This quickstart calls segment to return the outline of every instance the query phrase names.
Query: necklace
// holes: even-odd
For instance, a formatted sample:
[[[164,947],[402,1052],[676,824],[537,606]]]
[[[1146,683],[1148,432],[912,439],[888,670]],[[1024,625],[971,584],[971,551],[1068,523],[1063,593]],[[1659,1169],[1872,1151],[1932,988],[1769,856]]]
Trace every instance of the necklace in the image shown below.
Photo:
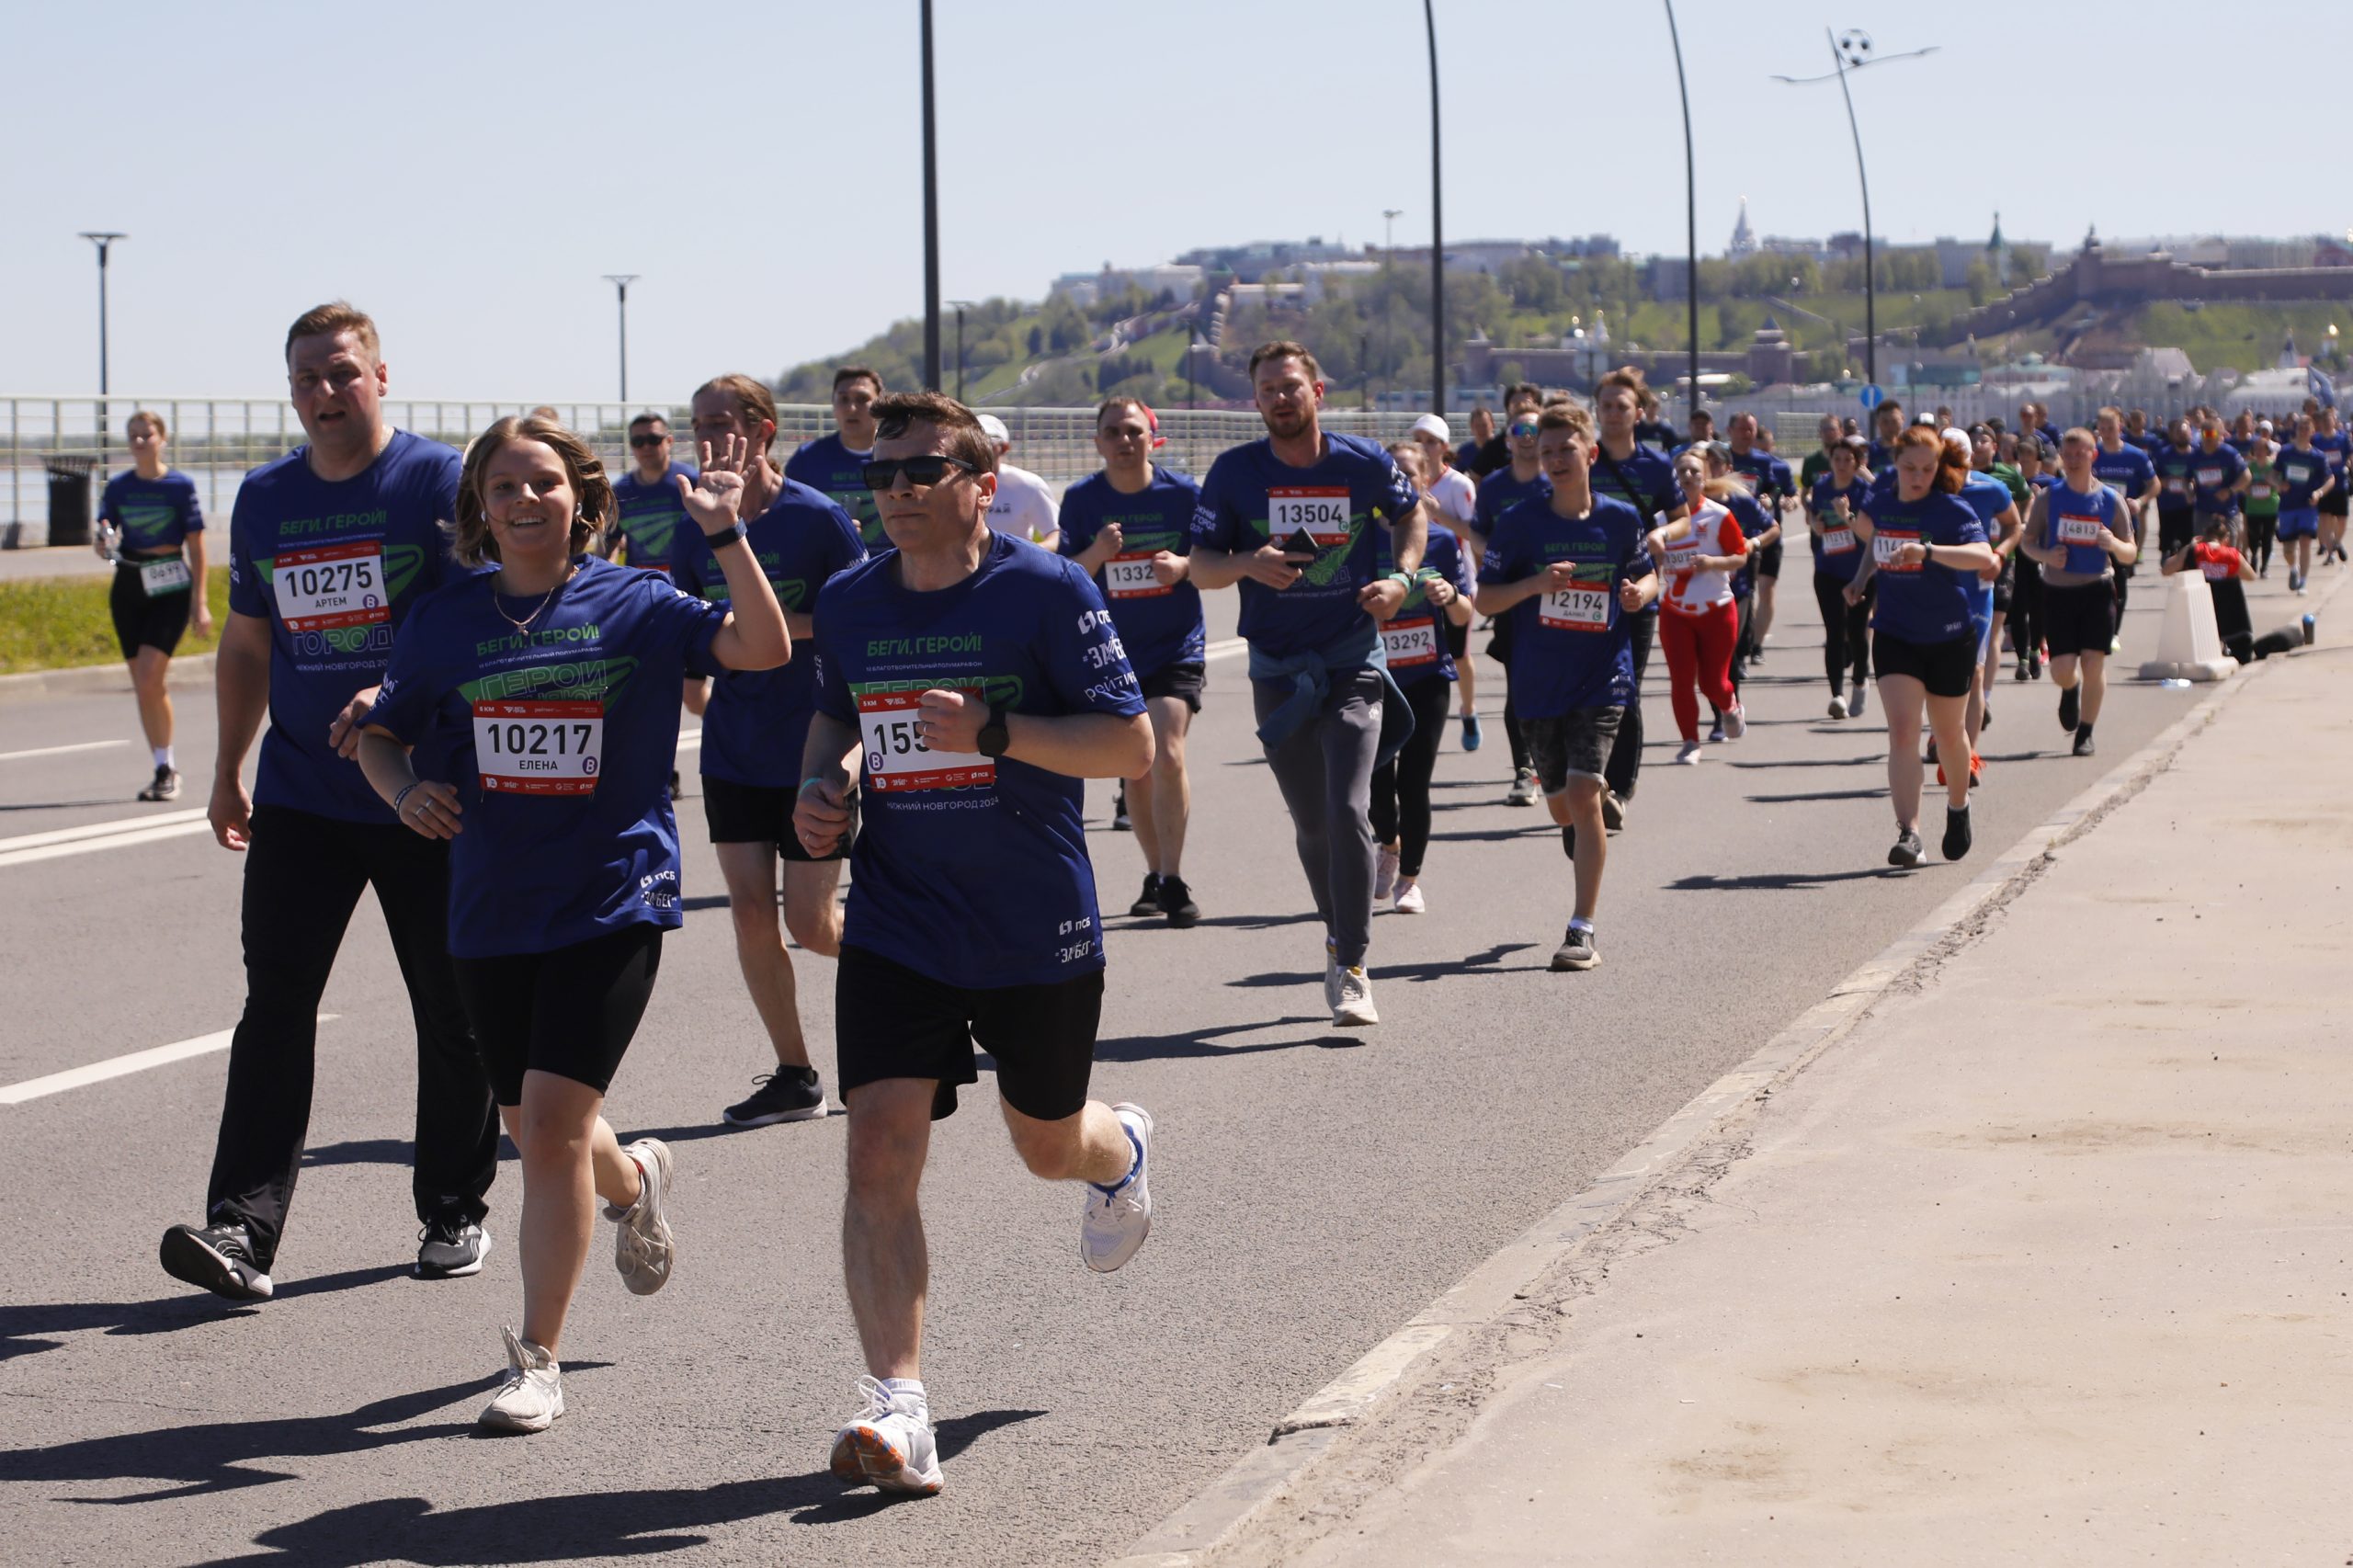
[[[494,582],[493,604],[497,612],[514,627],[517,633],[526,631],[548,608],[554,595],[573,575],[577,567],[568,567],[565,576],[549,589],[530,614],[519,620],[507,613],[499,602],[499,595]]]

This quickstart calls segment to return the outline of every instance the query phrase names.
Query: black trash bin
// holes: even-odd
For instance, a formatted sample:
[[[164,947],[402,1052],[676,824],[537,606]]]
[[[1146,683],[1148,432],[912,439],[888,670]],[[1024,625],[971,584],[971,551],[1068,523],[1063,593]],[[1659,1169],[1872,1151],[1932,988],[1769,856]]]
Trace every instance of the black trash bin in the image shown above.
[[[59,455],[47,458],[49,512],[47,541],[51,546],[76,545],[86,546],[92,541],[93,518],[92,490],[94,474],[97,466],[96,459]]]

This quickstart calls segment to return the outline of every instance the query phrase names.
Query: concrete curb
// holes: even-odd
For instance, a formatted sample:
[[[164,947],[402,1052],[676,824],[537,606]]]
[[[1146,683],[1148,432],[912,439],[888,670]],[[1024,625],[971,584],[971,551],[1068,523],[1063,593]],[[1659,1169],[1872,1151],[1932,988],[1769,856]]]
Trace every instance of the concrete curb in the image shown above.
[[[1949,957],[1975,939],[1993,915],[2038,880],[2054,854],[2144,789],[2237,691],[2270,667],[2266,660],[2222,682],[2179,720],[2032,829],[1929,915],[1839,982],[1829,994],[1745,1061],[1694,1097],[1586,1188],[1506,1245],[1274,1426],[1268,1440],[1112,1560],[1104,1568],[1197,1568],[1282,1496],[1338,1446],[1346,1429],[1364,1423],[1465,1328],[1486,1324],[1508,1310],[1531,1286],[1680,1167],[1724,1125],[1772,1093],[1854,1028],[1883,995],[1927,982]],[[2316,613],[2353,574],[2348,574],[2313,605]]]
[[[0,705],[58,697],[119,693],[128,698],[131,690],[128,669],[118,664],[0,676]],[[174,657],[167,672],[168,687],[210,686],[214,678],[215,653]]]

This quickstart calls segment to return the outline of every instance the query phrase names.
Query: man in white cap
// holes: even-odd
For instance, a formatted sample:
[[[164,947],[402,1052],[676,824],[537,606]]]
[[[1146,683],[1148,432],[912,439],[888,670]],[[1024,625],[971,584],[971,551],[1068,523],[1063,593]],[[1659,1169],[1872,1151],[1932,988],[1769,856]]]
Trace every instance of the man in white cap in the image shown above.
[[[1408,435],[1424,456],[1425,488],[1445,524],[1458,535],[1465,560],[1475,560],[1483,554],[1485,540],[1476,533],[1476,484],[1454,461],[1455,453],[1447,420],[1433,412],[1418,416]],[[1464,750],[1477,750],[1483,738],[1475,704],[1474,660],[1468,654],[1468,629],[1440,619],[1459,674],[1458,691]]]
[[[1051,551],[1059,549],[1059,510],[1052,490],[1040,476],[1003,460],[1012,443],[1008,427],[994,414],[978,415],[983,432],[999,453],[998,485],[987,521],[993,530],[1036,544]]]

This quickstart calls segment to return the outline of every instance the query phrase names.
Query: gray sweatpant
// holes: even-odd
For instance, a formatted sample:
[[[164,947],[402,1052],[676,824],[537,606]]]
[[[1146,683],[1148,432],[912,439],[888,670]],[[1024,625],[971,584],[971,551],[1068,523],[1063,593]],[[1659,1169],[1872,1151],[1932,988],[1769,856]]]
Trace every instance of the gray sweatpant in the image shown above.
[[[1361,964],[1369,946],[1376,849],[1369,817],[1370,785],[1380,739],[1384,683],[1379,671],[1368,668],[1333,676],[1330,692],[1315,714],[1279,745],[1262,747],[1294,824],[1297,850],[1319,914],[1335,940],[1339,962],[1347,968]],[[1290,681],[1256,682],[1253,682],[1255,715],[1260,723],[1292,693]]]

